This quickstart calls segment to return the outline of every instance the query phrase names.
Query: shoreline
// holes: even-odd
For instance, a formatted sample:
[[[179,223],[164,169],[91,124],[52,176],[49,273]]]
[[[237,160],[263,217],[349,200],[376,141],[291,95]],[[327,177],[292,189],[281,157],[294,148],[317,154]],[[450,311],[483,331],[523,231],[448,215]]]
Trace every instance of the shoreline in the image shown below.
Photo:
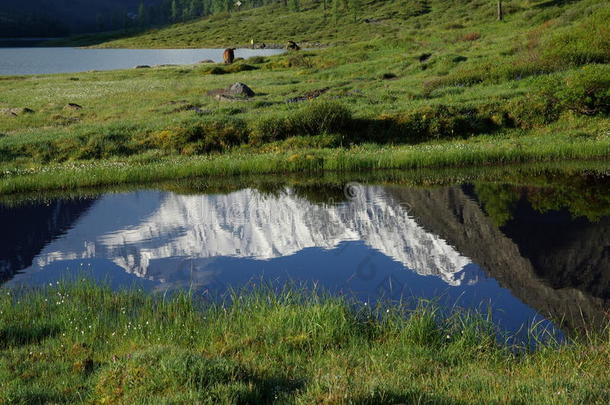
[[[494,150],[491,146],[464,152],[460,144],[449,145],[445,151],[434,153],[426,150],[427,144],[420,148],[407,146],[368,151],[333,148],[313,150],[299,150],[281,153],[266,153],[249,154],[229,153],[214,155],[187,157],[176,156],[154,159],[155,163],[137,162],[138,155],[133,161],[115,160],[61,164],[30,169],[28,174],[0,176],[0,195],[8,195],[34,191],[69,190],[85,187],[95,187],[125,184],[142,184],[209,176],[228,176],[300,173],[343,173],[369,171],[427,169],[503,166],[527,163],[547,163],[599,161],[607,162],[610,155],[610,138],[604,142],[590,144],[589,148],[571,144],[547,145],[545,150],[536,149],[506,150],[501,147]]]

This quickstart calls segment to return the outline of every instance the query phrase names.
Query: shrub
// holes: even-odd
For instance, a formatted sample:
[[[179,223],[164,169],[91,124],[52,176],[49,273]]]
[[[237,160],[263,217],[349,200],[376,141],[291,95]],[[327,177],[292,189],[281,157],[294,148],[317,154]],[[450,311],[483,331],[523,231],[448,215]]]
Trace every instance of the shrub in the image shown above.
[[[314,101],[288,115],[281,117],[270,117],[259,120],[255,125],[251,139],[254,143],[258,143],[285,139],[292,136],[305,135],[315,135],[327,133],[340,133],[345,131],[352,122],[352,116],[350,110],[340,104],[329,101]]]
[[[491,116],[491,111],[482,112],[476,109],[463,109],[442,105],[432,105],[423,107],[394,116],[381,116],[378,121],[372,128],[372,139],[379,141],[389,141],[408,142],[423,141],[434,139],[462,137],[474,134],[492,131],[496,126]]]
[[[253,57],[249,57],[246,61],[252,64],[260,64],[268,62],[266,61],[268,60],[264,57],[262,56],[251,56]]]
[[[516,98],[505,104],[504,109],[509,119],[511,126],[527,129],[548,124],[558,119],[560,114],[560,111],[555,103],[548,99],[537,94],[529,96]]]
[[[113,156],[123,156],[131,154],[134,151],[128,146],[129,140],[130,142],[128,134],[118,133],[109,133],[105,134],[96,134],[89,136],[84,145],[79,150],[75,151],[76,156],[74,157],[81,159],[94,159],[107,158]]]
[[[266,67],[271,69],[299,67],[300,68],[310,68],[314,67],[314,63],[312,59],[313,54],[301,53],[292,53],[280,58],[278,58],[271,62],[266,65]]]
[[[225,74],[227,73],[225,69],[221,67],[217,66],[216,66],[207,71],[207,73],[210,74],[214,75]]]
[[[606,65],[587,65],[580,69],[570,73],[561,78],[552,77],[544,80],[540,87],[540,96],[545,98],[548,102],[556,104],[558,109],[567,110],[586,115],[605,114],[610,114],[610,66]]]
[[[170,152],[185,154],[189,155],[207,153],[215,151],[223,151],[246,142],[248,138],[247,129],[244,123],[239,120],[232,119],[223,121],[205,122],[185,128],[179,127],[156,132],[147,137],[145,140],[148,146]]]
[[[245,71],[257,70],[258,68],[254,66],[243,63],[236,63],[223,67],[219,66],[215,66],[204,71],[205,73],[213,75],[219,75],[223,74],[236,73],[240,72]]]

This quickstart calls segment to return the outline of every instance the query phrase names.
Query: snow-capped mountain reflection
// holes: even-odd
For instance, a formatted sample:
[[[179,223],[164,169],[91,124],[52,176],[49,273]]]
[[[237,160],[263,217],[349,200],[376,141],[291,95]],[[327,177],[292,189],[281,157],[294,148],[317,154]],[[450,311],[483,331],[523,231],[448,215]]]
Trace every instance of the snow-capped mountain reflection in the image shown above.
[[[109,195],[104,196],[65,234],[47,245],[35,259],[33,267],[41,268],[60,260],[103,258],[111,260],[126,271],[140,277],[158,280],[170,279],[173,272],[179,271],[180,260],[165,260],[173,258],[203,259],[221,257],[247,258],[265,260],[294,254],[306,248],[332,249],[347,241],[360,241],[421,275],[434,275],[454,286],[476,282],[476,276],[462,270],[471,262],[437,236],[423,229],[409,213],[409,208],[396,202],[379,187],[363,187],[353,199],[339,204],[315,204],[301,197],[288,188],[278,195],[269,195],[250,188],[224,195],[206,195],[188,196],[156,191]]]

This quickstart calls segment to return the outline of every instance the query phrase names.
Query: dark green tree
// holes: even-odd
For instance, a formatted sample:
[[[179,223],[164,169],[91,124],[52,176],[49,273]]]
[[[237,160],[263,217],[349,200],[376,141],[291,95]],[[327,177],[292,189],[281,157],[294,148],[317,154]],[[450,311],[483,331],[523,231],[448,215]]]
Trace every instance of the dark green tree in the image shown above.
[[[170,20],[171,22],[175,22],[178,21],[180,14],[179,6],[177,0],[172,0],[171,7],[170,16]]]

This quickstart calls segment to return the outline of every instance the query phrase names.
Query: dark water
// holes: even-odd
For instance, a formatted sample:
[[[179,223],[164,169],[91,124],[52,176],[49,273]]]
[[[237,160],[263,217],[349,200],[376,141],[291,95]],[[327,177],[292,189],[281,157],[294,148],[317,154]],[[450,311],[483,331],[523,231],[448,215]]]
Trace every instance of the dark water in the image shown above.
[[[222,62],[223,49],[93,49],[60,47],[56,48],[46,47],[0,47],[0,75],[19,75],[82,72],[92,70],[111,70],[132,68],[137,65],[186,64],[192,64],[208,59],[218,62]],[[278,54],[284,51],[276,49],[238,49],[234,52],[236,57],[266,56]]]
[[[445,305],[491,310],[495,322],[503,329],[514,332],[540,319],[542,326],[553,327],[549,320],[561,320],[562,329],[571,329],[603,323],[609,313],[610,293],[610,197],[605,194],[609,185],[606,179],[583,179],[561,186],[517,186],[480,183],[430,188],[397,186],[351,185],[345,194],[341,187],[276,186],[273,190],[240,189],[222,194],[178,194],[166,191],[146,190],[102,195],[92,198],[56,199],[41,203],[0,206],[0,222],[4,230],[0,239],[0,276],[6,286],[36,286],[83,275],[110,282],[116,288],[136,285],[152,291],[193,288],[197,292],[219,293],[254,282],[315,284],[335,294],[347,294],[363,301],[431,298]]]

